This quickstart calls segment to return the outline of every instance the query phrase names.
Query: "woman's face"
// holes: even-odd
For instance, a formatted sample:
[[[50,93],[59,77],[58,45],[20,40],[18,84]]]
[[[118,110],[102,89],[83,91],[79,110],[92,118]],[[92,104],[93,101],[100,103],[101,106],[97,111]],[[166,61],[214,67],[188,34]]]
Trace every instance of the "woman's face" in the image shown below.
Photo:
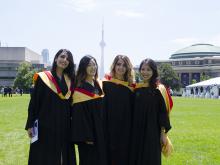
[[[148,64],[144,63],[141,68],[140,73],[144,81],[145,82],[149,82],[151,78],[153,75],[153,71]]]
[[[69,64],[68,56],[67,53],[63,52],[55,59],[57,65],[57,69],[58,68],[63,70],[67,68]]]
[[[86,69],[87,76],[92,76],[93,78],[96,74],[97,70],[97,66],[94,60],[95,59],[91,59]]]
[[[125,62],[121,59],[119,59],[116,64],[115,67],[115,75],[118,76],[124,76],[124,74],[125,74],[127,70]]]

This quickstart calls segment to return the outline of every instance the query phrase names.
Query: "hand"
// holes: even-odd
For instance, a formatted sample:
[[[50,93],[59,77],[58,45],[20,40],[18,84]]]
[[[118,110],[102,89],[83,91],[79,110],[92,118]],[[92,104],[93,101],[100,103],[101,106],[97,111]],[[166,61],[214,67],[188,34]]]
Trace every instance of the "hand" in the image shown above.
[[[162,152],[165,157],[169,157],[172,153],[173,151],[173,147],[171,142],[168,136],[166,134],[167,138],[166,136],[167,141],[166,139],[166,144],[164,145],[162,145]]]
[[[32,128],[28,128],[27,132],[30,139],[31,137],[32,139],[33,135],[32,131],[33,133]]]
[[[167,134],[165,132],[161,132],[161,136],[160,141],[161,139],[161,144],[162,146],[166,146],[167,142]]]

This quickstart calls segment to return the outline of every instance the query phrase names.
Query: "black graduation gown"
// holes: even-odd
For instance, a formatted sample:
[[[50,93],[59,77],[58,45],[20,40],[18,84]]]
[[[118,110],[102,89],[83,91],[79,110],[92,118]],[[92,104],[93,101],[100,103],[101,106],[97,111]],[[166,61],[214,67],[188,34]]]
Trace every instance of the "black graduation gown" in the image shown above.
[[[63,165],[75,165],[75,150],[71,147],[70,142],[69,136],[70,128],[70,108],[71,102],[70,100],[62,99],[44,83],[42,79],[38,75],[35,85],[34,90],[32,94],[28,109],[28,116],[25,130],[32,127],[35,120],[38,119],[38,140],[30,145],[29,158],[28,165],[61,165],[61,154],[62,156]],[[67,88],[64,78],[59,83],[57,77],[54,77],[64,96],[68,89]]]
[[[128,165],[129,154],[130,144],[131,124],[132,116],[132,101],[133,101],[132,97],[133,95],[132,90],[128,85],[124,85],[129,83],[126,82],[114,79],[114,81],[111,80],[107,81],[103,81],[103,90],[105,95],[104,99],[105,109],[105,113],[106,135],[108,146],[108,161],[109,165]]]
[[[96,82],[94,87],[85,81],[80,87],[74,90],[73,99],[73,105],[71,113],[72,114],[71,129],[71,141],[78,145],[79,159],[80,165],[107,165],[106,150],[106,145],[104,137],[103,113],[103,97],[101,97],[102,92],[101,89]],[[87,143],[90,142],[90,144]]]
[[[166,109],[165,103],[163,97],[158,89],[154,89],[149,87],[144,87],[135,89],[134,108],[133,122],[132,133],[132,139],[131,144],[132,144],[130,152],[130,161],[129,165],[161,165],[161,146],[160,139],[161,127],[165,127],[166,133],[171,128],[168,115]]]

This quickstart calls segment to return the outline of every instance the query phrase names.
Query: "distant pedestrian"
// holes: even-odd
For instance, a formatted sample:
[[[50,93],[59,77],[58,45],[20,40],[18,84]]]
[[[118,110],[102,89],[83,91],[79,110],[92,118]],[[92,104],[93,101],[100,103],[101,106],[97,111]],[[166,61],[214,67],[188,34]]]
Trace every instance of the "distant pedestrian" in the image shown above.
[[[1,90],[2,98],[4,95],[4,87],[2,87]]]
[[[8,91],[9,97],[12,97],[12,88],[10,87],[8,87]]]
[[[20,88],[19,92],[21,97],[23,94],[23,89]]]
[[[8,88],[6,87],[4,87],[4,97],[7,97],[8,92]]]
[[[20,91],[18,87],[16,87],[15,90],[16,97]]]

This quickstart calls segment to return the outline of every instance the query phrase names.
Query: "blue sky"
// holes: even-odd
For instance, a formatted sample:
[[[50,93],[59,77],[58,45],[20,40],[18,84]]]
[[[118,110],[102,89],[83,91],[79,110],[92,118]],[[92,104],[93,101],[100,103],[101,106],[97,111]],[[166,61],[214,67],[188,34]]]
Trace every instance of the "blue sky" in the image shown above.
[[[7,0],[1,2],[0,9],[0,40],[3,46],[25,46],[40,54],[43,48],[49,49],[51,60],[60,48],[68,48],[74,55],[75,62],[78,63],[81,57],[87,54],[93,55],[99,63],[100,57],[100,50],[99,43],[101,39],[101,26],[104,17],[105,39],[106,44],[105,51],[105,72],[108,72],[110,65],[117,54],[124,54],[130,57],[133,65],[138,65],[140,61],[147,57],[157,60],[168,59],[173,52],[196,43],[208,43],[220,46],[220,0],[186,0],[182,1],[178,0],[107,0]]]

